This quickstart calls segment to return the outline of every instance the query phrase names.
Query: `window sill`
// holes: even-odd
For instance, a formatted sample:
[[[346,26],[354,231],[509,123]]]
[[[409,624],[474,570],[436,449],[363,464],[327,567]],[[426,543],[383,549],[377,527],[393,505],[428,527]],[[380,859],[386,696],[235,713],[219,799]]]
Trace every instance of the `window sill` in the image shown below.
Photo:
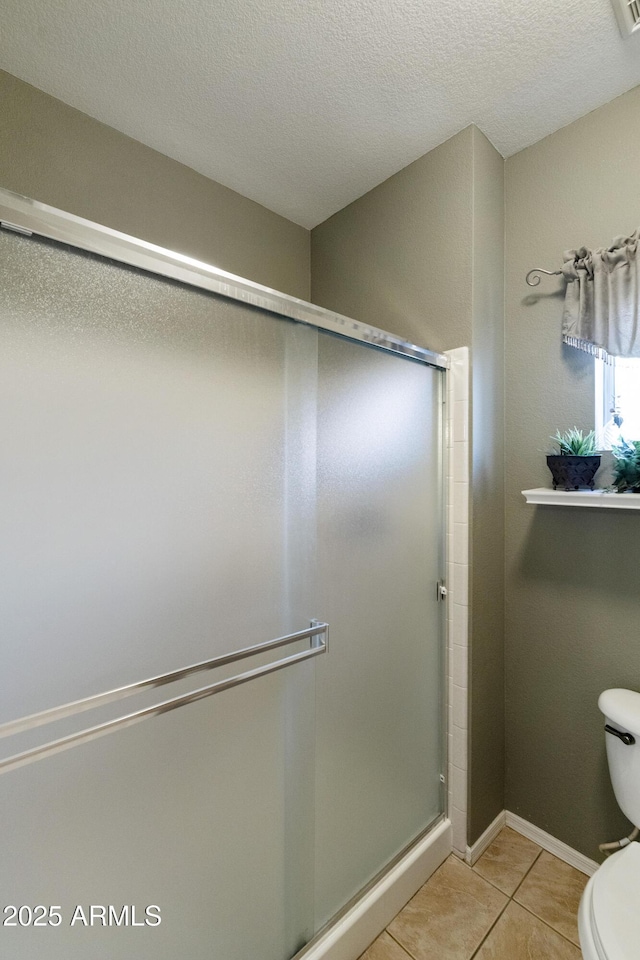
[[[630,493],[620,494],[603,490],[585,490],[571,491],[555,490],[548,488],[537,488],[521,491],[527,503],[539,505],[546,505],[624,509],[631,509],[640,510],[640,494]]]

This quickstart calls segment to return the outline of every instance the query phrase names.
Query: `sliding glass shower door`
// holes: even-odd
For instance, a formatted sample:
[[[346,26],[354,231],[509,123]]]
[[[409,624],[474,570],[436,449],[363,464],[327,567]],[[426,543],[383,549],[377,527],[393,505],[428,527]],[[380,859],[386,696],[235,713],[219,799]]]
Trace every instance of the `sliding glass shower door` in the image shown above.
[[[1,575],[0,808],[6,828],[0,855],[0,953],[15,959],[175,960],[287,960],[397,853],[441,814],[441,625],[435,585],[442,571],[441,371],[51,241],[0,231]]]
[[[440,609],[436,587],[442,568],[441,436],[439,426],[442,405],[440,372],[411,361],[332,336],[320,335],[318,371],[318,550],[320,606],[332,629],[331,656],[317,662],[316,910],[319,922],[325,922],[414,837],[442,812]]]

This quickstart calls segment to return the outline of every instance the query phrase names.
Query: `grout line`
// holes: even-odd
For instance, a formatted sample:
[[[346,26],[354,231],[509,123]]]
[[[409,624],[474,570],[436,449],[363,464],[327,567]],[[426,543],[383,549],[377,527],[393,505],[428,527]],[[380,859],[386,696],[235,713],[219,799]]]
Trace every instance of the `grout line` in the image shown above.
[[[484,943],[510,904],[514,903],[526,912],[536,920],[540,922],[563,940],[572,946],[577,946],[580,950],[580,946],[575,944],[573,941],[566,937],[548,923],[534,913],[510,897],[506,904],[479,945],[469,959],[470,960],[476,957]]]
[[[471,960],[476,956],[504,913],[511,902],[509,897],[503,907],[487,932],[469,958]]]
[[[497,884],[483,875],[476,871],[475,866],[470,868],[474,872],[476,876],[483,880],[493,887],[496,890],[501,893],[505,896],[510,897],[504,890],[497,886]]]
[[[581,949],[579,944],[577,944],[572,940],[567,937],[549,923],[519,902],[514,900],[513,902],[524,910],[537,920],[554,932],[555,934],[574,946],[577,946],[579,950]]]
[[[477,875],[491,884],[494,888],[508,897],[507,902],[483,939],[472,955],[468,960],[472,960],[476,957],[482,946],[510,904],[514,903],[535,919],[551,930],[564,941],[579,949],[581,947],[538,915],[531,909],[527,907],[515,899],[516,894],[524,881],[535,865],[543,852],[543,848],[541,848],[532,863],[526,871],[513,893],[509,896],[505,894],[489,880],[480,874]]]
[[[513,899],[520,888],[520,887],[535,865],[543,852],[543,848],[541,848],[538,853],[531,865],[525,873],[511,896]]]
[[[513,898],[520,887],[522,883],[533,867],[542,853],[542,848],[540,848],[533,861],[522,876],[512,894],[508,894],[493,881],[476,870],[476,866],[483,857],[479,858],[474,865],[470,867],[476,875],[487,882],[504,895]]]
[[[404,951],[411,960],[416,960],[415,956],[391,933],[388,928],[385,928],[385,931],[390,938]]]

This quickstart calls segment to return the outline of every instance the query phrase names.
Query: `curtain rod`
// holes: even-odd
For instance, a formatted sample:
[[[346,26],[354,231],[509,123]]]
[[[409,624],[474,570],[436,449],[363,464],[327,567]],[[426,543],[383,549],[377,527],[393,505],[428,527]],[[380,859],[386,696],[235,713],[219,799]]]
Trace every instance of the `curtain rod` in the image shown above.
[[[531,286],[535,286],[539,285],[541,278],[538,274],[545,274],[550,276],[561,275],[563,270],[550,271],[540,268],[534,268],[528,272],[526,276],[526,283]]]

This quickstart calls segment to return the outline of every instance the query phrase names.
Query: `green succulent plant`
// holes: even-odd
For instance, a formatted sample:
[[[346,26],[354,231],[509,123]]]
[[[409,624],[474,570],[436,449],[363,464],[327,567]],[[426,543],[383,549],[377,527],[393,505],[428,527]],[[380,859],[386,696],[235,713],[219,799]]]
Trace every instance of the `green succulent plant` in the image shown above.
[[[575,427],[562,434],[558,431],[550,438],[559,446],[559,455],[578,456],[590,456],[596,454],[596,439],[594,429],[585,435],[583,435],[583,431]]]
[[[627,491],[640,493],[640,440],[632,441],[622,439],[619,444],[612,446],[612,453],[615,459],[613,485],[619,493]]]

